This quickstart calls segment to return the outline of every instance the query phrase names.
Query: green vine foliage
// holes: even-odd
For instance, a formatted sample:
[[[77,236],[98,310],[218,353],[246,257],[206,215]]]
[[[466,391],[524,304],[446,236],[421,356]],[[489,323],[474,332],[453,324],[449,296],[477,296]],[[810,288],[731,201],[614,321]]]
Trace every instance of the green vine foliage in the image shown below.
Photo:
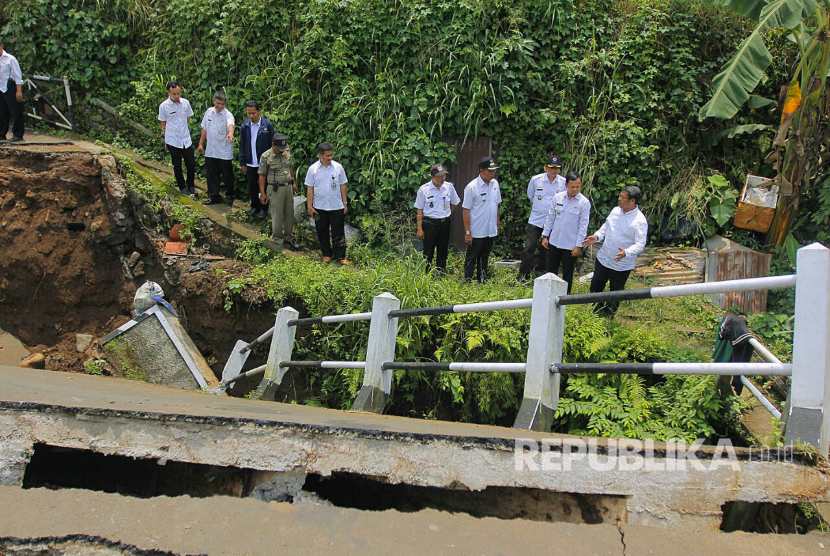
[[[4,28],[27,67],[64,73],[119,107],[124,115],[156,130],[155,116],[166,79],[179,78],[197,113],[208,106],[214,89],[225,88],[231,109],[241,118],[244,100],[258,98],[279,129],[289,135],[297,161],[312,161],[317,142],[331,140],[350,175],[353,215],[368,225],[392,212],[411,212],[412,195],[434,161],[455,162],[457,141],[481,135],[491,137],[502,167],[503,221],[502,248],[519,245],[528,208],[524,191],[529,177],[540,170],[544,154],[552,150],[564,155],[567,168],[581,171],[598,222],[615,203],[620,186],[640,182],[648,196],[671,183],[672,177],[694,165],[720,170],[736,185],[749,162],[759,159],[757,138],[745,136],[713,145],[711,140],[725,124],[696,122],[696,114],[709,95],[708,84],[749,28],[745,21],[696,0],[396,0],[326,0],[273,2],[188,0],[72,3],[67,0],[20,0],[26,8],[10,14]],[[131,141],[159,151],[158,138],[147,139],[131,133]],[[783,62],[772,72],[785,71],[787,56],[775,56]],[[665,215],[652,214],[658,231]],[[775,89],[776,79],[771,80],[763,95]],[[786,49],[772,40],[772,49]]]
[[[379,257],[376,251],[358,247],[353,251],[357,269],[335,269],[301,257],[267,258],[256,242],[243,242],[237,254],[252,265],[251,271],[230,280],[225,294],[228,308],[242,299],[243,291],[260,291],[278,307],[288,304],[309,315],[338,314],[370,310],[372,297],[383,290],[394,293],[406,308],[532,296],[531,288],[516,285],[513,273],[498,271],[492,281],[480,286],[459,282],[456,275],[463,261],[451,256],[448,277],[437,277],[424,271],[423,260],[417,253]],[[732,432],[730,417],[736,409],[718,397],[714,382],[706,377],[668,377],[664,380],[622,375],[577,375],[564,377],[555,431],[595,435],[661,439],[711,437]],[[523,361],[527,355],[528,311],[503,311],[401,319],[395,358],[404,361],[467,361],[498,362]],[[394,376],[391,414],[511,425],[522,396],[523,376],[504,373],[396,372]],[[586,305],[567,308],[564,353],[565,361],[667,361],[700,360],[700,354],[677,348],[671,335],[639,325],[617,324],[595,316]],[[364,360],[368,330],[365,322],[311,327],[297,337],[296,359]],[[287,381],[308,381],[290,401],[348,409],[362,381],[360,371],[339,370],[314,372],[304,371],[301,378],[288,376]]]

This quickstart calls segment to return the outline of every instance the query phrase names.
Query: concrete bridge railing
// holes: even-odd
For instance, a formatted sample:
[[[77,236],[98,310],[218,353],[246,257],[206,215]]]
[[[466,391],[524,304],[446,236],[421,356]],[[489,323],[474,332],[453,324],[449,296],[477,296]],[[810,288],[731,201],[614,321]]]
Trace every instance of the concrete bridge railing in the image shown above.
[[[363,384],[353,404],[353,410],[383,412],[391,394],[393,370],[413,370],[525,373],[523,399],[514,423],[516,428],[549,431],[558,402],[560,375],[570,373],[704,374],[740,375],[751,390],[773,414],[782,415],[745,379],[744,375],[791,376],[791,387],[786,416],[785,439],[789,442],[801,441],[814,445],[826,456],[830,439],[830,250],[816,243],[798,250],[796,274],[789,275],[595,293],[567,295],[566,283],[552,273],[535,279],[532,298],[494,301],[436,307],[402,309],[398,298],[387,292],[374,297],[371,312],[303,318],[291,306],[278,310],[274,327],[249,344],[239,340],[225,367],[222,388],[246,376],[264,375],[255,395],[271,401],[289,368],[347,368],[364,370]],[[565,363],[562,358],[566,306],[571,305],[626,300],[634,300],[795,287],[793,363],[783,363],[754,338],[750,341],[765,363]],[[531,309],[527,357],[524,362],[411,362],[394,360],[399,319],[417,316],[519,309]],[[370,328],[365,361],[302,361],[291,359],[297,327],[368,320]],[[271,343],[266,364],[243,373],[241,369],[252,347],[269,339]]]

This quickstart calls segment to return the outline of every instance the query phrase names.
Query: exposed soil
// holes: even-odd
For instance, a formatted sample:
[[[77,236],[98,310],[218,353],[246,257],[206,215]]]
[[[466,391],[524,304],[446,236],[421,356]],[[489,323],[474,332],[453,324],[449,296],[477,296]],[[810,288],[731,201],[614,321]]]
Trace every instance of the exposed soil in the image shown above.
[[[97,152],[52,152],[6,147],[0,149],[0,326],[31,350],[46,355],[46,369],[79,372],[84,370],[83,362],[97,355],[95,342],[83,354],[76,350],[76,334],[81,333],[100,338],[128,320],[136,288],[146,280],[158,282],[173,303],[197,346],[219,375],[236,339],[251,340],[273,325],[273,310],[263,293],[249,288],[229,312],[225,310],[225,284],[229,277],[245,273],[248,265],[232,260],[204,261],[194,257],[170,258],[162,256],[164,240],[155,230],[142,228],[141,224],[166,226],[151,209],[129,194],[112,158]],[[253,352],[251,362],[265,357],[263,349]],[[217,251],[228,251],[228,239],[223,237]],[[138,260],[142,270],[133,275]]]
[[[75,333],[87,333],[98,336],[125,321],[133,287],[124,280],[117,250],[122,241],[116,238],[102,189],[101,168],[92,155],[76,153],[53,155],[0,148],[0,297],[2,326],[34,351],[43,351],[47,356],[47,367],[56,370],[77,370],[84,357],[75,350]]]

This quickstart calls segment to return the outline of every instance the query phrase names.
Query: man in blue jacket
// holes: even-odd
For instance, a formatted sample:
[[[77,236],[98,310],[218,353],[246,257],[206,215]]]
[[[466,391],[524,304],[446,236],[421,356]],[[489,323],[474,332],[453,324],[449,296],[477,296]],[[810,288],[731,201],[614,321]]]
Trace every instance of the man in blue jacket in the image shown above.
[[[260,159],[263,153],[270,149],[275,131],[271,123],[262,114],[258,102],[251,100],[245,104],[246,117],[240,129],[239,159],[242,172],[246,177],[250,202],[249,216],[263,218],[267,217],[267,205],[263,205],[259,199],[258,171]]]

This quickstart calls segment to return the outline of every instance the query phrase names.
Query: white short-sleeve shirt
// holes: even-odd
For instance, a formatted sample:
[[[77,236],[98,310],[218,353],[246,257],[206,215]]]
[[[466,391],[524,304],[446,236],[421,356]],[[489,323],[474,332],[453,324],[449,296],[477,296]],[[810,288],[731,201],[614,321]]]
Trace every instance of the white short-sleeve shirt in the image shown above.
[[[169,98],[160,104],[159,109],[158,120],[166,122],[165,133],[165,143],[173,147],[182,148],[186,148],[192,146],[192,141],[188,124],[188,118],[193,116],[193,112],[190,104],[187,99],[181,98],[179,102],[174,102]]]
[[[423,211],[423,215],[428,218],[439,219],[448,218],[451,214],[451,205],[457,205],[461,202],[453,184],[447,181],[443,182],[440,187],[436,187],[434,183],[430,180],[419,188],[417,192],[414,207]]]
[[[596,257],[601,264],[607,268],[620,271],[633,270],[636,265],[636,258],[644,250],[647,238],[648,230],[647,220],[638,207],[624,213],[619,206],[613,209],[602,226],[594,235],[600,240],[605,240]],[[618,261],[614,259],[618,255],[619,249],[624,249],[625,257]]]
[[[560,249],[572,249],[581,246],[586,236],[589,222],[591,203],[585,196],[579,193],[573,197],[568,197],[567,190],[553,196],[550,209],[547,216],[542,235],[549,238],[550,245]]]
[[[339,210],[344,208],[339,186],[347,183],[346,173],[342,165],[336,161],[332,160],[329,165],[325,167],[319,160],[309,166],[305,180],[305,186],[314,189],[313,208],[323,210]]]
[[[206,140],[205,157],[226,160],[233,160],[232,143],[226,139],[229,127],[235,125],[235,118],[229,110],[225,109],[218,113],[214,107],[210,107],[204,114],[200,127],[206,131]]]
[[[17,85],[23,85],[22,72],[18,60],[12,55],[5,51],[0,56],[0,92],[6,93],[8,89],[8,83],[10,79]]]
[[[542,173],[532,177],[529,181],[527,192],[528,198],[532,204],[531,212],[528,223],[541,228],[545,226],[545,221],[549,211],[553,197],[566,189],[566,179],[562,176],[558,174],[552,183],[548,178],[547,173]]]
[[[480,176],[473,180],[465,187],[462,207],[470,211],[470,222],[471,234],[473,238],[481,238],[494,237],[498,235],[498,206],[502,200],[498,182],[495,178],[486,184]]]

